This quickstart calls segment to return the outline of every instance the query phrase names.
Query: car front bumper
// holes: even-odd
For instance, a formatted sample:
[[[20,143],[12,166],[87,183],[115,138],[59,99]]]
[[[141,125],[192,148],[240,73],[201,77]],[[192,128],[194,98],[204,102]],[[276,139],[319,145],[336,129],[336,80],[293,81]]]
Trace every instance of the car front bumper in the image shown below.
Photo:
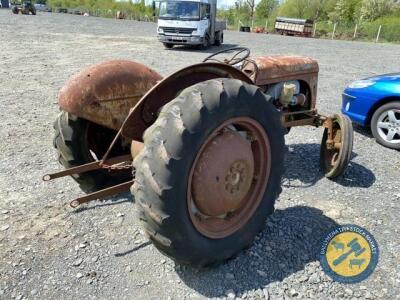
[[[188,36],[176,35],[172,35],[158,34],[158,40],[163,43],[177,44],[180,45],[199,45],[203,43],[203,38],[199,36]]]
[[[345,90],[342,95],[342,105],[341,112],[346,115],[354,122],[359,124],[363,126],[369,126],[368,121],[369,123],[368,116],[369,112],[374,103],[373,99],[371,99],[362,95],[357,94],[357,96],[353,93]]]

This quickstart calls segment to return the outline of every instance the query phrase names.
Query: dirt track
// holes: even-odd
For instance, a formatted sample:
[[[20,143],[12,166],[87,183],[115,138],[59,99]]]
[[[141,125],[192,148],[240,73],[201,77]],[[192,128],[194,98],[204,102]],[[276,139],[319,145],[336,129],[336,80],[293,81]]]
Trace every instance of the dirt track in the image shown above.
[[[85,298],[171,299],[233,296],[250,299],[265,298],[275,299],[294,298],[363,298],[400,299],[400,192],[399,187],[400,153],[381,147],[374,142],[368,131],[356,129],[353,161],[342,179],[335,182],[324,179],[318,168],[320,129],[294,128],[286,138],[288,148],[285,178],[276,213],[269,220],[253,246],[217,269],[198,271],[176,265],[163,256],[146,240],[136,219],[130,195],[121,196],[106,202],[96,202],[77,210],[70,209],[68,201],[82,193],[70,178],[43,184],[40,177],[46,172],[59,169],[52,146],[52,123],[58,114],[57,93],[67,79],[82,68],[91,64],[115,58],[123,58],[139,61],[166,75],[184,66],[201,61],[207,54],[216,51],[216,46],[204,52],[181,48],[166,51],[155,39],[155,24],[57,14],[39,14],[35,16],[12,15],[9,10],[0,10],[0,245],[0,298],[74,299]],[[251,47],[253,55],[270,54],[296,54],[314,57],[321,64],[318,97],[320,111],[330,113],[339,112],[341,91],[351,80],[375,74],[399,71],[400,46],[395,45],[307,39],[228,32],[225,36],[226,47],[236,45]],[[381,250],[379,266],[369,279],[359,284],[345,285],[332,282],[323,272],[317,260],[317,254],[323,234],[334,224],[357,224],[369,230],[377,240]]]

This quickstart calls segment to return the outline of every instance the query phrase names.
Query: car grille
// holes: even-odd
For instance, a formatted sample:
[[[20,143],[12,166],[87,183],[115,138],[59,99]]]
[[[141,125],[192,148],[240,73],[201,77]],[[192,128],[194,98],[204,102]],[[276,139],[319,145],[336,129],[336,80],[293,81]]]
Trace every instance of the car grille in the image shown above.
[[[173,34],[192,34],[192,32],[196,29],[194,28],[186,28],[168,27],[162,27],[164,33]]]

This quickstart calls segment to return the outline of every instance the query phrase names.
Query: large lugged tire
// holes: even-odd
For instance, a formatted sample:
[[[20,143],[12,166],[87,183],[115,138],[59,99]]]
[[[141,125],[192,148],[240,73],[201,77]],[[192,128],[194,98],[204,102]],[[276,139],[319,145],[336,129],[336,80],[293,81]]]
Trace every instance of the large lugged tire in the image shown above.
[[[145,131],[144,138],[144,148],[134,160],[136,172],[135,182],[131,189],[135,199],[141,220],[147,233],[154,244],[160,251],[180,263],[200,267],[217,264],[233,256],[251,244],[255,236],[264,226],[266,217],[274,211],[274,204],[281,191],[281,180],[284,169],[284,131],[281,125],[279,113],[266,96],[256,87],[235,79],[216,79],[197,84],[186,89],[176,98],[163,107],[156,122]]]
[[[100,159],[107,149],[116,133],[115,131],[109,129],[86,120],[77,117],[62,110],[54,124],[55,134],[53,141],[53,145],[57,149],[59,162],[66,168],[68,168],[92,162],[97,158]],[[96,170],[72,176],[74,180],[78,182],[82,190],[86,192],[91,192],[130,180],[132,176],[131,170],[114,171],[110,172],[106,170]],[[130,153],[129,147],[124,147],[119,142],[110,154],[110,157],[117,156]]]

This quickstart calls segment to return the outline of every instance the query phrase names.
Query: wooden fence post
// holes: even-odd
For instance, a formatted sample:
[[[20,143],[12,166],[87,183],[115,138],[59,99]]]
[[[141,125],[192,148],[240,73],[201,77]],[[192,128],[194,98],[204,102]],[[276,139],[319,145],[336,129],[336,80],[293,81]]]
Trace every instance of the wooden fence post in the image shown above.
[[[355,27],[353,38],[354,40],[356,38],[357,32],[358,24],[356,24]]]
[[[244,25],[239,19],[238,30],[239,32],[240,30],[240,26],[244,26]]]
[[[313,37],[315,37],[317,25],[316,21],[314,24]]]
[[[382,25],[380,25],[378,31],[376,39],[376,41],[374,42],[378,42],[381,30]]]
[[[332,34],[332,38],[331,38],[333,41],[335,33],[336,29],[336,27],[337,23],[334,23],[333,31]]]

